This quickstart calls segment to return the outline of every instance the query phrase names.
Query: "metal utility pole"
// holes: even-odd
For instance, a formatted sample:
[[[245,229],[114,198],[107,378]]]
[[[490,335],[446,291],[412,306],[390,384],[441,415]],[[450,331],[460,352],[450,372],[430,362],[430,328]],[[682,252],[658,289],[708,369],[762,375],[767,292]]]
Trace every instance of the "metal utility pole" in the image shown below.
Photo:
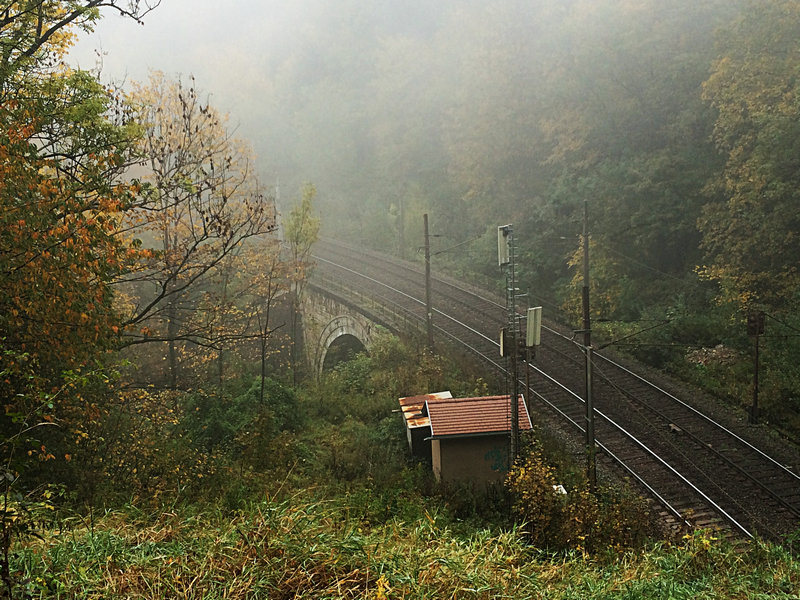
[[[759,398],[759,349],[760,335],[764,335],[765,314],[761,311],[749,311],[747,318],[747,324],[748,334],[754,338],[754,368],[752,405],[750,410],[749,421],[750,424],[757,424],[759,419],[758,396]]]
[[[516,303],[516,280],[513,236],[510,240],[510,255],[511,253],[509,295],[510,299],[509,314],[509,325],[511,332],[511,375],[512,379],[511,392],[511,462],[515,461],[519,454],[519,407],[518,400],[519,392],[518,371],[519,351]]]
[[[401,259],[406,259],[405,238],[405,208],[402,194],[399,198],[399,213],[398,222],[399,220],[398,235],[399,253]]]
[[[756,333],[754,343],[754,373],[753,396],[750,414],[750,424],[758,424],[759,417],[758,410],[759,382],[759,335]]]
[[[585,400],[586,422],[587,470],[587,477],[592,493],[596,488],[596,457],[593,402],[592,393],[592,363],[591,326],[589,296],[589,247],[588,224],[588,203],[584,200],[584,211],[582,240],[583,248],[583,278],[582,299],[583,321],[583,336],[585,356]]]
[[[532,359],[531,352],[531,347],[526,344],[525,361],[525,396],[526,404],[530,407],[531,397],[530,370],[530,364]]]
[[[427,346],[430,351],[433,351],[434,344],[433,339],[432,311],[431,290],[431,275],[430,252],[430,244],[428,220],[428,213],[423,214],[424,226],[425,280],[426,325],[427,335]]]
[[[518,326],[518,316],[516,310],[516,297],[517,293],[515,265],[515,247],[513,235],[513,225],[498,226],[498,265],[506,267],[506,295],[507,315],[506,340],[509,351],[511,386],[510,394],[511,412],[510,461],[513,465],[519,453],[519,407],[518,402],[519,392],[518,371],[519,349]]]

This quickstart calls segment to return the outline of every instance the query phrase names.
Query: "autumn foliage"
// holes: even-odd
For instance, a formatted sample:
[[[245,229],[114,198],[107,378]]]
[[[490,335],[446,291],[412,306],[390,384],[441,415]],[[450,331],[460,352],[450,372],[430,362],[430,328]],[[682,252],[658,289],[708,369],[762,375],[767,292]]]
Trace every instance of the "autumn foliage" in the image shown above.
[[[18,460],[37,447],[35,454],[56,457],[39,439],[40,424],[69,425],[62,421],[76,395],[72,388],[75,374],[82,370],[96,370],[104,352],[115,345],[120,327],[110,283],[129,266],[135,252],[118,235],[119,218],[139,189],[136,181],[123,182],[121,172],[132,157],[130,141],[137,131],[117,97],[88,74],[59,69],[20,81],[7,76],[0,105],[0,323],[0,393],[6,417],[0,426],[6,466],[14,483],[21,472]]]
[[[590,553],[634,547],[646,538],[648,531],[648,518],[644,503],[641,499],[611,488],[606,488],[595,494],[590,493],[586,485],[576,485],[570,489],[560,488],[556,469],[545,462],[540,452],[534,449],[511,469],[506,478],[506,485],[513,497],[515,514],[523,524],[527,536],[531,542],[542,548],[555,549],[571,548]]]
[[[39,157],[32,136],[34,124],[21,122],[16,111],[6,108],[3,114],[6,128],[0,141],[0,205],[0,268],[4,281],[0,291],[0,325],[6,348],[35,357],[41,369],[62,369],[84,362],[99,347],[107,347],[116,334],[118,320],[112,307],[112,293],[108,283],[124,269],[128,254],[116,234],[116,220],[131,188],[121,185],[111,186],[106,181],[102,162],[120,159],[116,151],[109,156],[93,155],[85,170],[97,172],[97,177],[76,182],[61,175],[56,161]]]

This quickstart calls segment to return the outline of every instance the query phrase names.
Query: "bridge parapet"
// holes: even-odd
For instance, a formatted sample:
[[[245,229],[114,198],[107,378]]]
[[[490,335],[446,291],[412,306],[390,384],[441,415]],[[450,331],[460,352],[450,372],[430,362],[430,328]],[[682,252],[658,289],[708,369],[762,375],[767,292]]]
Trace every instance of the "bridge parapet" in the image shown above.
[[[334,299],[351,310],[362,314],[375,323],[380,325],[396,334],[414,332],[425,333],[425,324],[418,314],[384,296],[369,292],[362,288],[355,288],[334,277],[328,276],[315,269],[308,286],[316,293],[328,296]]]
[[[400,305],[394,305],[387,300],[343,284],[342,282],[315,272],[310,280],[302,301],[303,325],[303,341],[307,361],[317,375],[322,374],[330,349],[347,336],[357,339],[364,348],[368,348],[381,328],[397,334],[412,331],[424,332],[424,325],[419,318]]]

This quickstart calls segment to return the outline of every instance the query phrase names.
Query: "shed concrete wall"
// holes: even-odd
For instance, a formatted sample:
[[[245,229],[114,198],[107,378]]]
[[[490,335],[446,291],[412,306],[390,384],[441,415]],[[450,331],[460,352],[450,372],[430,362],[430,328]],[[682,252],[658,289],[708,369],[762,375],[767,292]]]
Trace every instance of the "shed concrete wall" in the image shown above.
[[[509,439],[507,435],[482,436],[433,440],[431,448],[432,454],[433,471],[438,481],[449,482],[468,480],[477,483],[487,483],[501,481],[507,472],[508,466]]]

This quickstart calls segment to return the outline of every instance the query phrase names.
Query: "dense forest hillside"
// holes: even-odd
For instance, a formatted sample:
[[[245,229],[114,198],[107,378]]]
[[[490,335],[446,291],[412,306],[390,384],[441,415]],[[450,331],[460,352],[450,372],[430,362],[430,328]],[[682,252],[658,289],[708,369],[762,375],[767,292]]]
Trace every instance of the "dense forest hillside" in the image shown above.
[[[673,369],[744,406],[751,400],[753,342],[745,332],[747,312],[767,313],[767,334],[762,339],[762,391],[767,419],[798,426],[798,386],[791,360],[800,323],[794,317],[797,300],[798,215],[796,186],[798,6],[796,2],[583,1],[545,2],[504,1],[407,3],[401,7],[350,2],[315,11],[295,42],[302,52],[275,58],[275,126],[290,151],[267,159],[268,169],[284,174],[300,173],[319,185],[324,234],[355,239],[410,258],[419,257],[423,213],[428,213],[435,235],[435,266],[497,279],[493,247],[494,226],[512,222],[518,235],[521,283],[552,317],[577,324],[582,204],[589,202],[593,314],[607,342],[664,323],[623,346],[657,366]]]
[[[725,49],[715,44],[718,29],[739,16],[739,5],[729,2],[692,3],[678,2],[551,2],[437,3],[435,8],[417,4],[406,21],[390,19],[391,8],[368,9],[354,2],[335,9],[340,18],[318,15],[320,30],[308,25],[316,42],[278,68],[282,102],[275,104],[292,112],[281,117],[298,130],[286,138],[302,171],[324,191],[321,201],[329,232],[362,236],[405,253],[418,246],[420,213],[428,210],[442,233],[459,242],[501,221],[517,223],[535,258],[529,277],[563,268],[563,254],[571,248],[556,241],[579,233],[579,208],[585,199],[592,203],[593,229],[600,240],[653,268],[677,275],[701,263],[697,222],[702,206],[712,199],[705,188],[726,163],[712,139],[716,116],[711,90],[702,88]]]

